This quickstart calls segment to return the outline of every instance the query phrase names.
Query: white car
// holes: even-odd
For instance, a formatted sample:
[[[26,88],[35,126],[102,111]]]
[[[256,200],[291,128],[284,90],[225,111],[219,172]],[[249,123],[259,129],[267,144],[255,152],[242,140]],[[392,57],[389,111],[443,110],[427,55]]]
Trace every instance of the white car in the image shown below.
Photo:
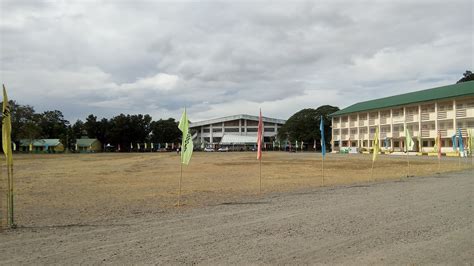
[[[214,152],[214,149],[210,147],[207,147],[203,149],[205,150],[203,151],[208,152]]]
[[[229,148],[227,147],[222,147],[217,150],[220,152],[228,152],[229,150]]]

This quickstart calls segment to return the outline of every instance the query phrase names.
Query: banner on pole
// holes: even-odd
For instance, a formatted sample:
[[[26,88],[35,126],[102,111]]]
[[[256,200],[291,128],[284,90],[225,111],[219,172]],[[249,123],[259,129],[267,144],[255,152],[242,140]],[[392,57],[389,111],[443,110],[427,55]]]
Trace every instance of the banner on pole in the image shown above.
[[[326,151],[325,139],[324,132],[324,122],[322,114],[320,117],[320,124],[321,140],[321,150],[323,158],[325,157]]]
[[[192,155],[193,151],[193,143],[191,134],[189,130],[189,122],[186,111],[186,108],[185,108],[181,117],[178,127],[182,133],[181,155],[181,163],[184,164],[188,165]]]

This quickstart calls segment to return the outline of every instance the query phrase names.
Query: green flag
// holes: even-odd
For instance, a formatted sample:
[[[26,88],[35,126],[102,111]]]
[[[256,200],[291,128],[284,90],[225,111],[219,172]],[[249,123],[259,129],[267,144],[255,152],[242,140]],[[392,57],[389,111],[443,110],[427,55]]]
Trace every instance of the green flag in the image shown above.
[[[193,149],[193,143],[191,134],[189,131],[189,121],[186,113],[186,109],[184,109],[184,111],[180,120],[178,127],[182,132],[182,136],[181,155],[181,163],[188,165],[192,155]]]
[[[412,138],[408,129],[406,127],[405,132],[406,139],[405,142],[405,146],[407,153],[409,150],[413,150],[414,146],[414,142]]]

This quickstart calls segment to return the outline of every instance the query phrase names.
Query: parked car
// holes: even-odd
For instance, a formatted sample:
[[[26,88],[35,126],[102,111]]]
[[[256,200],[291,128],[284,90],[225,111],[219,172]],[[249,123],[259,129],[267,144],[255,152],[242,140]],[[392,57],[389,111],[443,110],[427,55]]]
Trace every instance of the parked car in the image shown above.
[[[208,152],[214,152],[214,149],[210,147],[207,147],[203,149],[205,150],[203,151]]]
[[[217,150],[220,152],[228,152],[229,150],[229,148],[227,147],[222,147]]]

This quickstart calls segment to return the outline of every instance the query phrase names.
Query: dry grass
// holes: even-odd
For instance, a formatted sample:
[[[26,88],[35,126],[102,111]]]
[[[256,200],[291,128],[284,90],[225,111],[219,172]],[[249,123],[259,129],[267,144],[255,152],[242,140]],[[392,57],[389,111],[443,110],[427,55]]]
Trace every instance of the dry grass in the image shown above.
[[[29,155],[15,155],[16,205],[17,224],[30,226],[61,225],[119,220],[124,216],[131,216],[143,213],[157,213],[166,210],[173,210],[177,199],[179,174],[179,159],[177,153],[154,153],[114,154]],[[189,207],[235,201],[247,196],[257,195],[259,191],[259,166],[255,153],[195,153],[189,166],[183,166],[183,200],[185,207]],[[264,153],[262,166],[263,186],[263,193],[287,191],[308,187],[316,187],[321,185],[321,154],[307,153],[292,154],[281,152]],[[366,182],[370,176],[371,157],[367,155],[330,155],[325,159],[325,185],[333,185]],[[406,176],[407,162],[404,156],[380,156],[375,165],[374,177],[379,180],[400,178]],[[411,174],[416,176],[431,175],[437,171],[439,162],[434,158],[418,158],[410,156]],[[460,170],[457,159],[443,159],[441,170],[446,171]],[[472,167],[470,163],[463,163],[460,168]],[[5,176],[1,184],[5,184]]]

